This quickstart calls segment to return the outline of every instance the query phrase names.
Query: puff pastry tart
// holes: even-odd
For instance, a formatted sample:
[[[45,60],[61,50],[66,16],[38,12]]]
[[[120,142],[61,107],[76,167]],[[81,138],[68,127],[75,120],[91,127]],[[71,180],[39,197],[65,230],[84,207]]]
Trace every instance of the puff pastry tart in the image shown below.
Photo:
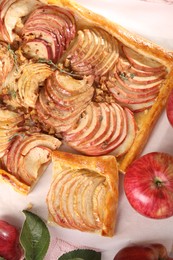
[[[100,156],[112,153],[117,159],[120,171],[125,172],[127,167],[141,152],[149,137],[151,132],[165,105],[172,88],[173,74],[173,56],[170,52],[139,36],[130,32],[118,25],[70,0],[1,0],[0,5],[0,99],[3,107],[15,113],[23,114],[24,119],[19,126],[24,128],[33,126],[40,132],[60,137],[66,145],[83,154],[93,156]],[[6,153],[12,142],[4,141],[0,138],[1,156]],[[32,119],[29,124],[27,118]]]
[[[109,156],[90,157],[68,153],[66,152],[54,151],[52,155],[53,163],[53,179],[47,198],[47,203],[49,211],[49,222],[57,224],[65,228],[69,228],[87,232],[95,232],[105,236],[113,236],[115,230],[117,206],[118,202],[118,170],[116,161],[114,156],[108,155]]]

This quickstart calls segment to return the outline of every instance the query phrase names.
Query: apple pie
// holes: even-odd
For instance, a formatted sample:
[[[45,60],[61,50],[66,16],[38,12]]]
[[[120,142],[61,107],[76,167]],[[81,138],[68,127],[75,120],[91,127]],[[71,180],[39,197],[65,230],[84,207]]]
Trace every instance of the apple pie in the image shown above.
[[[115,231],[117,207],[118,203],[118,169],[115,157],[111,155],[95,157],[91,157],[58,151],[54,151],[52,154],[53,170],[53,177],[51,186],[47,196],[47,202],[49,213],[49,222],[53,223],[65,228],[69,228],[87,232],[93,232],[98,233],[104,236],[113,236]]]

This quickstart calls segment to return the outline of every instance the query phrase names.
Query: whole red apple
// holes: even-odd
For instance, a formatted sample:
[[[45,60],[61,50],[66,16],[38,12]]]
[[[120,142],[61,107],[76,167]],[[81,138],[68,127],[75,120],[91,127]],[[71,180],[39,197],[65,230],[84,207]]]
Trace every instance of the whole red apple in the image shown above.
[[[165,246],[161,244],[151,244],[149,245],[137,245],[126,247],[122,249],[118,252],[114,258],[114,260],[161,260],[159,259],[166,260],[170,260],[173,258],[169,258]]]
[[[173,126],[173,89],[172,92],[171,92],[169,97],[168,100],[166,108],[167,117],[171,125]]]
[[[23,254],[22,249],[19,242],[19,233],[18,229],[14,226],[3,220],[0,220],[0,256],[6,259],[7,260],[20,260]]]
[[[124,187],[125,193],[129,202],[134,209],[141,214],[147,217],[158,219],[170,217],[173,215],[173,156],[164,153],[154,152],[145,155],[134,161],[127,169],[124,180]]]

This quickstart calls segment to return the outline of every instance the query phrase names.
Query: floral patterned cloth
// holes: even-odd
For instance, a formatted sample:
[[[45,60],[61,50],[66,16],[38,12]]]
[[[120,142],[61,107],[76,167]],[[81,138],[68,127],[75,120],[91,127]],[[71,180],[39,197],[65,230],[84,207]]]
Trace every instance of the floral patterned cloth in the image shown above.
[[[74,245],[70,244],[70,243],[58,238],[53,238],[52,240],[49,248],[45,258],[44,260],[58,260],[59,258],[59,257],[68,252],[79,249],[92,249],[96,251],[98,251],[98,249],[93,248],[89,248],[85,246],[79,245]]]

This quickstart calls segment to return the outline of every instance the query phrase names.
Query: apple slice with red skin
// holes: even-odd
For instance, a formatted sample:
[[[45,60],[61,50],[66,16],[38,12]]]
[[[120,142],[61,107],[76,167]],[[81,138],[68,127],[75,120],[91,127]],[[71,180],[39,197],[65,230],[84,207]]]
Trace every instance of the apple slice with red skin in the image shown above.
[[[24,137],[21,135],[17,135],[13,140],[13,142],[7,154],[7,158],[6,165],[8,171],[11,172],[15,169],[13,169],[14,165],[14,157],[16,153],[18,147],[22,141]]]
[[[48,166],[51,160],[51,149],[48,148],[44,146],[38,146],[30,149],[30,151],[25,155],[24,156],[21,154],[18,160],[18,174],[23,182],[29,186],[30,186],[35,183],[38,179],[44,172],[45,170]],[[32,164],[32,169],[31,167]]]
[[[93,114],[92,120],[89,126],[86,130],[86,131],[81,134],[80,136],[76,135],[70,142],[68,142],[69,145],[74,148],[78,148],[79,144],[80,146],[84,143],[89,142],[91,138],[95,135],[99,128],[100,127],[102,118],[101,117],[101,111],[100,106],[96,103],[92,102],[91,105],[91,106],[93,110],[92,116]],[[68,134],[68,131],[67,132]],[[65,138],[65,135],[64,136]]]
[[[29,151],[34,148],[37,147],[43,146],[53,150],[57,149],[60,145],[61,143],[58,139],[53,137],[53,136],[48,135],[39,133],[35,133],[31,135],[27,135],[23,133],[23,135],[17,136],[8,152],[7,159],[7,166],[9,171],[18,178],[20,179],[21,177],[19,174],[18,167],[19,169],[19,160],[22,155],[25,156],[26,156]]]
[[[134,67],[133,66],[129,61],[127,58],[123,57],[119,57],[118,62],[116,66],[117,73],[121,73],[121,72],[126,74],[126,72],[128,72],[130,77],[136,76],[141,77],[146,77],[155,75],[155,76],[162,73],[166,73],[166,71],[165,70],[157,71],[145,71],[141,69],[138,68],[138,69]]]
[[[123,108],[117,104],[113,103],[111,105],[115,111],[115,112],[117,116],[116,118],[118,119],[119,117],[119,120],[117,120],[116,129],[114,129],[114,133],[107,143],[107,136],[105,133],[105,138],[102,138],[101,141],[103,142],[98,142],[95,146],[91,145],[90,141],[87,143],[89,144],[85,143],[81,146],[79,147],[82,152],[89,155],[101,155],[106,154],[112,151],[120,145],[125,139],[127,135],[128,130],[127,123],[127,119],[126,114]],[[104,123],[102,121],[100,127],[102,127]]]
[[[100,223],[97,223],[97,221],[94,214],[93,213],[93,196],[95,191],[99,184],[104,182],[105,180],[105,178],[96,174],[93,174],[92,179],[92,183],[90,178],[88,178],[87,183],[87,184],[84,188],[84,185],[80,195],[78,193],[79,204],[81,204],[81,215],[82,215],[85,222],[88,225],[92,228],[95,229],[93,228],[99,229],[100,227]]]
[[[52,85],[55,85],[58,92],[59,92],[63,95],[71,96],[81,94],[87,91],[93,84],[94,79],[93,76],[84,77],[83,79],[79,80],[77,80],[72,77],[71,76],[64,73],[62,73],[58,71],[56,71],[56,72],[52,74],[51,79]]]
[[[64,217],[68,223],[70,228],[79,229],[80,231],[83,227],[86,232],[85,224],[80,217],[74,210],[74,192],[80,181],[81,182],[82,181],[84,176],[81,175],[79,171],[77,172],[76,172],[73,171],[68,174],[70,177],[63,186],[62,191],[59,197],[60,197],[60,206],[62,213],[63,211]]]
[[[1,34],[0,32],[0,37],[2,37],[1,41],[2,40],[6,42],[9,42],[10,41],[8,32],[5,26],[4,25],[4,18],[6,14],[7,11],[10,7],[15,1],[16,0],[2,0],[0,4],[0,30]]]
[[[145,71],[153,71],[151,72],[165,71],[165,67],[161,64],[158,62],[139,53],[125,46],[123,46],[123,50],[125,55],[129,61],[135,68]]]
[[[98,148],[104,143],[108,143],[109,141],[112,137],[114,134],[116,128],[117,130],[117,134],[119,137],[121,130],[121,118],[122,120],[120,113],[116,114],[113,108],[113,107],[106,103],[100,103],[101,113],[102,111],[101,118],[101,122],[100,126],[97,131],[91,139],[86,142],[84,142],[78,147],[83,151],[85,151]]]
[[[124,140],[118,147],[114,149],[112,153],[117,157],[121,156],[127,152],[129,150],[133,143],[136,136],[136,132],[137,128],[136,122],[134,118],[134,114],[127,108],[125,108],[126,116],[127,116],[128,130],[126,138]],[[110,148],[112,151],[111,147]]]
[[[91,104],[89,104],[85,110],[81,115],[79,119],[76,123],[75,125],[74,125],[67,131],[63,134],[65,136],[65,140],[68,142],[77,138],[83,134],[88,128],[90,125],[92,120],[93,110]]]
[[[27,26],[23,28],[25,28],[23,35],[25,41],[32,39],[34,37],[38,39],[43,39],[49,43],[52,49],[53,59],[55,62],[59,59],[62,54],[64,49],[64,45],[65,37],[63,34],[63,31],[61,34],[60,28],[57,28],[53,27],[53,24],[50,25],[50,21],[46,21],[46,23],[40,16],[37,20],[36,18],[34,21]]]
[[[133,104],[138,103],[136,104],[144,103],[148,101],[154,100],[156,97],[159,91],[159,90],[156,89],[156,90],[146,93],[142,91],[141,92],[137,92],[133,90],[127,89],[123,85],[118,82],[109,82],[108,87],[109,90],[118,101],[123,102],[128,104],[129,103]]]
[[[98,103],[99,107],[100,106],[101,115],[102,121],[101,119],[101,124],[94,136],[88,141],[90,142],[84,143],[83,142],[84,147],[88,148],[87,147],[88,144],[89,146],[90,147],[94,146],[95,148],[96,144],[100,143],[102,139],[105,139],[105,136],[109,130],[110,126],[110,114],[109,106],[105,103]]]
[[[44,14],[52,14],[56,16],[64,21],[65,28],[66,28],[70,29],[66,31],[68,37],[67,38],[67,43],[68,41],[69,36],[70,38],[75,36],[76,30],[76,21],[73,12],[67,9],[53,5],[54,6],[49,5],[45,5],[44,7],[39,8],[34,12],[41,15]]]
[[[16,36],[15,30],[15,27],[18,22],[21,18],[26,17],[27,17],[28,14],[41,5],[43,5],[44,4],[37,0],[31,0],[33,1],[27,0],[17,0],[19,1],[14,1],[14,3],[12,3],[6,12],[4,16],[4,27],[5,27],[7,32],[8,32],[9,41],[12,43]]]
[[[92,149],[88,150],[84,150],[84,153],[97,155],[107,154],[111,152],[117,157],[122,155],[127,151],[128,151],[132,144],[136,135],[136,125],[133,114],[129,109],[125,108],[125,110],[127,121],[127,133],[125,137],[125,138],[120,135],[118,138],[118,141],[116,138],[115,141],[109,142],[105,148],[105,149],[101,146],[96,146]],[[123,137],[123,141],[122,139]]]
[[[170,217],[173,215],[173,156],[165,153],[153,152],[154,153],[149,153],[137,159],[127,168],[124,180],[124,187],[125,193],[129,202],[134,209],[141,214],[147,217],[155,219],[162,219]]]
[[[38,58],[42,58],[48,60],[53,60],[53,56],[51,47],[49,43],[42,39],[33,39],[28,41],[22,45],[22,50],[28,58],[29,57],[33,58],[34,57],[38,59]]]
[[[82,193],[85,188],[89,184],[88,181],[90,179],[94,180],[93,179],[93,173],[88,172],[84,169],[80,170],[79,171],[81,178],[76,181],[77,185],[76,184],[74,188],[72,186],[72,193],[69,194],[67,203],[68,205],[69,211],[73,217],[73,219],[75,223],[74,228],[76,225],[76,228],[82,231],[91,231],[95,229],[95,226],[94,226],[90,224],[85,216],[85,210],[84,208],[84,212],[82,207],[83,203],[82,204],[83,199],[81,196]]]
[[[173,128],[173,90],[172,90],[169,96],[168,101],[166,107],[166,111],[167,117],[169,121],[169,122]]]
[[[26,40],[30,34],[31,38],[33,34],[34,35],[38,38],[42,38],[46,41],[46,33],[47,35],[49,40],[51,40],[50,43],[52,43],[53,61],[55,62],[60,59],[63,53],[68,47],[70,43],[74,38],[76,33],[76,24],[75,19],[73,15],[70,11],[60,7],[56,6],[48,6],[48,5],[36,9],[35,11],[31,13],[24,26],[22,30],[22,32],[23,36]],[[39,31],[45,32],[44,35],[44,39],[41,35],[41,33],[39,37],[37,30]],[[49,34],[54,36],[54,40],[49,39],[50,38]]]
[[[96,27],[91,29],[84,29],[83,31],[79,31],[76,41],[73,43],[77,46],[71,48],[65,56],[70,62],[70,65],[73,71],[80,75],[92,75],[99,76],[105,74],[113,68],[119,57],[118,44],[115,38],[113,38],[110,34],[103,30]]]
[[[66,120],[63,122],[59,120],[55,120],[51,115],[45,115],[43,108],[39,102],[37,102],[36,105],[38,116],[38,118],[40,122],[44,122],[44,124],[46,124],[48,131],[50,127],[51,128],[52,128],[58,133],[66,131],[70,128],[71,128],[73,124],[75,124],[78,119],[79,115],[77,115],[71,119],[70,117],[69,120]]]
[[[173,259],[173,258],[168,257],[168,254],[166,249],[164,245],[160,244],[150,244],[146,245],[138,245],[128,246],[124,248],[123,248],[115,255],[114,260],[140,260],[138,259],[143,260],[169,260]]]
[[[121,84],[126,88],[130,90],[132,90],[138,92],[142,92],[140,91],[146,92],[148,93],[149,91],[158,90],[161,83],[162,83],[163,79],[159,79],[155,82],[148,83],[146,84],[134,83],[130,81],[129,80],[129,79],[122,80],[121,78],[121,74],[118,75],[116,72],[115,75],[116,78],[120,83]]]
[[[69,224],[66,219],[63,218],[63,215],[60,209],[60,196],[61,190],[66,182],[71,176],[72,175],[68,174],[70,171],[70,169],[66,169],[68,170],[61,171],[56,177],[52,183],[50,189],[48,193],[47,198],[48,209],[51,214],[51,215],[55,222],[56,223],[63,227],[69,227]]]
[[[56,61],[60,51],[60,47],[57,41],[57,38],[54,32],[50,30],[52,28],[49,28],[49,30],[45,28],[44,27],[42,24],[40,26],[40,20],[34,27],[34,24],[31,28],[25,29],[24,42],[26,42],[25,44],[33,40],[33,36],[35,38],[34,40],[46,41],[45,42],[49,46],[51,50],[52,57],[51,57],[53,61]],[[25,53],[25,47],[24,49],[22,45],[22,49],[24,52]],[[29,54],[27,53],[25,54],[27,55]],[[41,58],[40,56],[39,58]],[[38,56],[38,53],[37,54]]]

